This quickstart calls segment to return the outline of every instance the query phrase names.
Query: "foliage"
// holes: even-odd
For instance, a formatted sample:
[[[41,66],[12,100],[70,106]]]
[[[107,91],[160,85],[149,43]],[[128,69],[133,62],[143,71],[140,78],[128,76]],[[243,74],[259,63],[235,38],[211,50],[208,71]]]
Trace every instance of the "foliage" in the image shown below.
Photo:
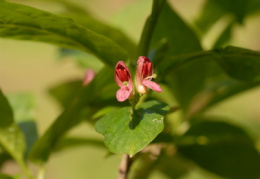
[[[198,31],[199,35],[195,32],[193,27],[184,21],[167,0],[153,0],[152,10],[144,25],[141,37],[138,45],[121,30],[108,23],[104,23],[92,16],[83,8],[65,0],[56,1],[68,9],[62,16],[24,5],[0,0],[0,37],[43,42],[58,45],[60,57],[72,56],[82,69],[91,68],[97,73],[90,83],[83,85],[83,80],[68,81],[49,88],[49,93],[60,105],[63,111],[42,135],[38,136],[36,120],[32,112],[34,106],[33,97],[25,92],[17,95],[5,95],[0,90],[0,168],[9,160],[13,160],[19,165],[28,179],[35,179],[27,163],[34,162],[44,169],[52,154],[66,149],[84,145],[108,149],[112,153],[130,156],[126,173],[129,178],[149,178],[154,171],[158,171],[171,178],[181,178],[194,168],[200,168],[224,178],[245,179],[255,179],[260,178],[260,154],[256,146],[258,138],[248,133],[244,127],[230,123],[227,119],[220,116],[209,116],[207,112],[216,104],[220,103],[237,94],[260,85],[260,52],[243,47],[226,46],[232,38],[232,30],[238,24],[242,24],[248,16],[260,11],[260,3],[256,0],[240,0],[235,3],[230,0],[207,0],[194,24]],[[157,77],[155,81],[161,85],[163,92],[159,93],[150,92],[143,94],[135,93],[129,97],[129,102],[118,102],[116,98],[117,87],[114,77],[114,67],[118,61],[124,61],[129,67],[130,71],[134,70],[138,56],[145,56],[149,57],[155,68],[156,75],[152,73],[149,79]],[[232,16],[212,46],[211,50],[204,50],[201,43],[204,36],[219,20],[227,16]],[[92,139],[87,136],[77,137],[66,137],[67,132],[81,123],[89,122],[95,130],[104,136],[104,146],[103,141]],[[19,176],[11,176],[0,173],[0,178],[19,178]],[[40,168],[38,179],[43,178],[44,174]],[[132,73],[132,78],[134,82],[135,77]]]

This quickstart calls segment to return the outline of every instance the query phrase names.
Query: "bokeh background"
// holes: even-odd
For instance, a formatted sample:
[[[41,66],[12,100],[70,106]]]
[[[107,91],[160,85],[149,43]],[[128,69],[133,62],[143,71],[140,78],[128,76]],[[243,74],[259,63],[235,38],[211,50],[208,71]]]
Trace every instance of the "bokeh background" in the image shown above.
[[[61,59],[58,52],[59,48],[56,46],[38,42],[22,41],[6,39],[0,38],[0,87],[4,93],[9,95],[28,94],[32,95],[32,104],[33,108],[31,112],[32,117],[35,118],[39,131],[40,136],[60,113],[62,109],[52,97],[48,94],[48,89],[57,84],[70,80],[83,78],[85,70],[77,65],[74,59],[69,57]],[[72,179],[70,178],[84,179],[88,178],[95,179],[110,179],[117,177],[117,169],[121,159],[121,155],[107,155],[108,151],[101,148],[97,148],[92,146],[81,146],[76,148],[66,150],[52,155],[47,165],[46,172],[46,179]],[[138,42],[144,22],[151,9],[152,0],[112,0],[108,1],[102,0],[74,0],[73,2],[81,5],[89,11],[93,16],[102,21],[115,26],[122,30],[136,43]],[[235,96],[216,106],[209,111],[209,113],[220,115],[234,120],[230,122],[243,126],[251,134],[260,138],[260,88],[255,88]],[[228,44],[260,51],[260,14],[255,14],[246,18],[243,25],[237,25],[232,32],[232,40]],[[193,25],[200,13],[205,0],[171,0],[172,7],[178,12],[180,16],[196,30]],[[59,3],[52,3],[56,1],[21,0],[12,2],[21,3],[58,14],[64,12],[64,7]],[[102,139],[102,136],[96,133],[90,124],[82,123],[71,131],[67,135],[80,136],[85,135],[91,138],[97,138]],[[219,32],[225,21],[222,19],[205,35],[202,42],[205,49],[209,49],[213,42],[218,36]],[[220,178],[199,168],[195,168],[182,178],[184,179]],[[3,171],[9,173],[17,173],[21,170],[13,163],[11,162],[4,166]],[[160,173],[156,171],[152,174],[152,178],[168,178]]]

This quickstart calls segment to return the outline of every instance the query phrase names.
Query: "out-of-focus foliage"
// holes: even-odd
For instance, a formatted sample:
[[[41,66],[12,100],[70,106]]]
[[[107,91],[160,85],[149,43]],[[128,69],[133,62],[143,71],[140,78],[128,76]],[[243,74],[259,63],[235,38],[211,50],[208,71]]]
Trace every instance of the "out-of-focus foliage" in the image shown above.
[[[111,22],[102,22],[82,7],[75,4],[71,1],[61,0],[55,2],[63,5],[66,10],[60,15],[23,5],[0,0],[0,37],[44,42],[57,45],[60,60],[66,57],[75,61],[82,69],[91,68],[97,74],[89,84],[84,85],[82,79],[78,79],[62,82],[52,86],[47,92],[60,104],[62,112],[53,122],[39,137],[34,112],[35,105],[33,96],[27,93],[20,93],[6,96],[0,91],[0,167],[4,166],[8,160],[14,160],[19,164],[27,178],[34,179],[27,165],[27,161],[34,162],[41,167],[38,178],[44,177],[43,172],[46,164],[52,155],[66,149],[70,149],[80,146],[89,146],[110,151],[117,154],[130,154],[132,163],[127,177],[135,179],[153,178],[153,174],[157,172],[170,178],[189,178],[189,174],[198,169],[200,178],[256,179],[260,177],[260,155],[256,145],[260,139],[247,132],[246,128],[229,122],[225,117],[208,115],[209,109],[235,95],[258,86],[260,82],[260,52],[249,49],[245,47],[225,46],[233,37],[233,31],[237,24],[243,25],[247,18],[260,11],[260,5],[259,0],[206,0],[201,11],[193,25],[186,22],[168,0],[154,0],[150,14],[143,14],[150,7],[151,1],[141,1],[135,2],[119,13],[121,18],[131,17],[131,21],[125,21],[121,28],[113,26]],[[162,86],[163,90],[161,94],[150,92],[144,95],[140,95],[140,100],[136,107],[126,102],[121,103],[117,101],[115,95],[118,88],[114,80],[114,65],[121,60],[128,64],[131,72],[135,67],[138,55],[147,55],[153,63],[158,77],[156,81]],[[65,136],[68,132],[79,124],[86,122],[104,137],[104,141],[87,136]],[[206,35],[218,22],[223,20],[227,23],[221,27],[221,32],[212,44],[212,49],[203,50],[202,42]],[[143,30],[138,46],[135,42],[135,37],[129,37],[129,29],[138,31],[139,27],[133,27],[134,23],[138,24],[148,15],[146,23],[142,25]],[[1,173],[0,178],[16,178]]]

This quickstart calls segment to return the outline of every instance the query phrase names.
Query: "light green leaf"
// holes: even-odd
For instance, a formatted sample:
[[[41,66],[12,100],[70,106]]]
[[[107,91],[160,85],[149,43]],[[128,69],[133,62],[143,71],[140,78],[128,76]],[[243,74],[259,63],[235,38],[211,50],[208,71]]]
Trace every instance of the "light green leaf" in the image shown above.
[[[25,157],[28,154],[35,141],[37,140],[38,136],[37,127],[35,121],[35,109],[34,98],[32,94],[28,93],[18,93],[16,94],[11,94],[7,96],[14,113],[14,116],[15,120],[22,131],[25,138],[26,144],[26,148]]]
[[[26,174],[28,178],[32,178],[25,164],[23,159],[24,159],[25,148],[26,146],[23,134],[20,129],[17,125],[14,120],[13,112],[8,102],[6,97],[3,94],[1,90],[0,91],[0,114],[1,118],[0,123],[0,144],[6,152],[8,152],[17,163],[19,164]]]
[[[163,130],[164,126],[164,118],[170,108],[165,104],[155,101],[150,101],[142,104],[138,106],[133,114],[130,107],[126,107],[112,111],[98,121],[95,126],[96,131],[104,135],[105,139],[105,144],[111,152],[122,154],[124,153],[132,156],[141,150],[145,147]]]
[[[23,159],[25,148],[25,143],[23,135],[21,131],[14,121],[13,114],[12,110],[7,100],[1,91],[0,92],[0,114],[1,118],[0,123],[0,143],[1,145],[13,158],[19,162],[21,162]]]
[[[242,179],[249,178],[255,179],[260,177],[260,153],[256,150],[254,142],[251,138],[242,128],[223,122],[217,121],[213,118],[199,118],[195,118],[200,121],[195,122],[187,132],[181,137],[177,143],[178,151],[183,155],[188,158],[192,160],[200,166],[205,169],[215,173],[226,178]]]
[[[111,40],[103,36],[76,24],[72,19],[67,18],[59,16],[40,10],[23,5],[16,4],[3,1],[0,1],[0,37],[40,41],[51,43],[64,47],[71,48],[93,53],[95,55],[100,58],[103,62],[113,68],[118,60],[126,60],[128,56],[125,50]]]

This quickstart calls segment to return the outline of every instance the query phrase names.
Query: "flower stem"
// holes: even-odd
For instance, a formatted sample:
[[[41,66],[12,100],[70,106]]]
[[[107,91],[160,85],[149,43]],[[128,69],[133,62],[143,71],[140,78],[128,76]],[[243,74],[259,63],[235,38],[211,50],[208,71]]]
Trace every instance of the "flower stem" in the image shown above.
[[[149,49],[150,43],[154,29],[156,25],[158,18],[161,12],[163,6],[165,2],[165,0],[153,0],[153,2],[152,11],[150,15],[147,19],[142,33],[140,41],[138,47],[137,53],[137,57],[140,56],[146,56],[148,55],[148,51]]]

